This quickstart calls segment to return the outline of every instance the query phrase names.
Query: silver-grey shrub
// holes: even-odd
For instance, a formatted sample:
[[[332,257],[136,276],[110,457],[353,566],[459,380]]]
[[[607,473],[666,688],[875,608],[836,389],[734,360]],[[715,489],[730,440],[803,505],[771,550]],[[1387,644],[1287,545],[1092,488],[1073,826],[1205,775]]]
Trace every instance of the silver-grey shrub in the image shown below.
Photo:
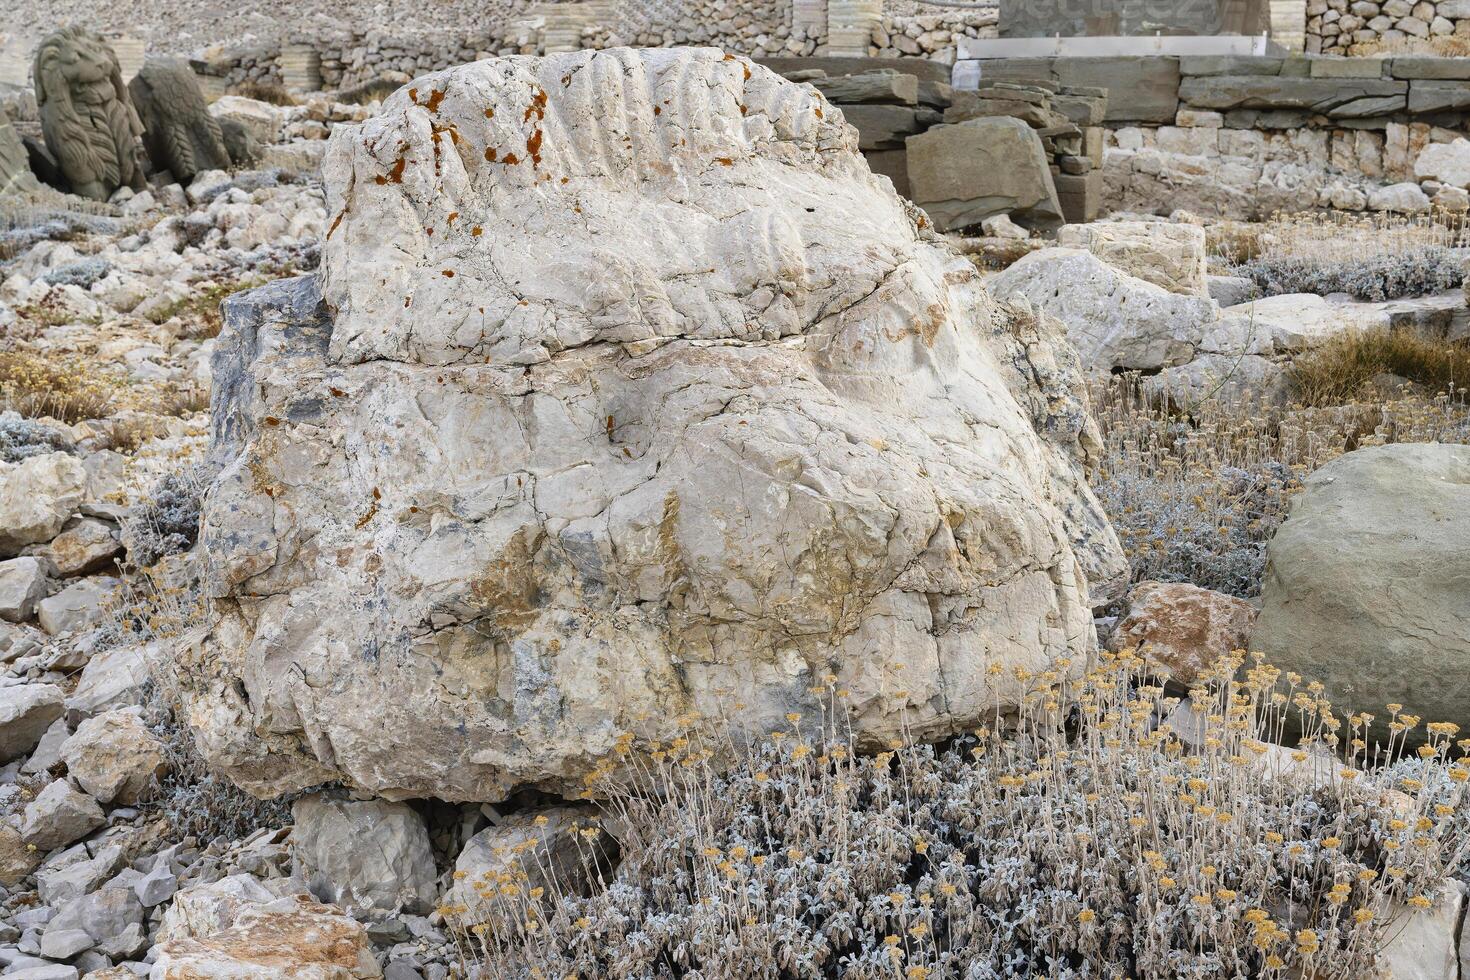
[[[1331,294],[1345,293],[1357,299],[1378,302],[1394,299],[1427,295],[1460,289],[1466,274],[1465,261],[1457,251],[1439,246],[1423,246],[1400,251],[1357,257],[1346,255],[1331,259],[1295,256],[1262,257],[1246,262],[1235,269],[1233,274],[1253,280],[1263,296],[1297,293]]]

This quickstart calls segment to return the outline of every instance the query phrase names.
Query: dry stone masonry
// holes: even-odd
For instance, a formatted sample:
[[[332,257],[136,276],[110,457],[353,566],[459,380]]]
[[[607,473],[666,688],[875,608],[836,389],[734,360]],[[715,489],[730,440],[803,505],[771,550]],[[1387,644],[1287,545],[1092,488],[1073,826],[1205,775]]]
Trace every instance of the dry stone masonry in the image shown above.
[[[321,278],[290,281],[232,302],[216,365],[215,450],[225,465],[207,496],[204,541],[215,569],[219,624],[174,667],[202,746],[215,766],[261,795],[337,780],[382,796],[499,801],[523,785],[576,794],[625,732],[661,739],[693,717],[723,715],[758,732],[816,711],[824,677],[847,688],[861,741],[966,728],[1017,695],[987,667],[1037,666],[1092,644],[1091,604],[1118,589],[1122,556],[1079,472],[1094,437],[1079,390],[1080,370],[1053,321],[991,301],[972,265],[932,236],[924,219],[865,167],[842,113],[815,90],[715,50],[621,51],[481,62],[419,79],[360,129],[338,129],[323,167],[330,218]]]

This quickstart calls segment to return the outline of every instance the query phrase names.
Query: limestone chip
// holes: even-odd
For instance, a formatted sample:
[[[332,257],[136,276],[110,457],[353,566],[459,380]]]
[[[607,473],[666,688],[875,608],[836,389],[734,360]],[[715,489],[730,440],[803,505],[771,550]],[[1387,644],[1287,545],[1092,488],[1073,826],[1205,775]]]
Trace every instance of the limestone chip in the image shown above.
[[[203,937],[166,940],[155,947],[157,955],[149,977],[153,980],[232,980],[247,977],[257,980],[365,980],[382,976],[364,926],[332,907],[315,904],[301,897],[286,897],[267,903],[249,905],[238,911],[230,928]]]
[[[323,172],[330,218],[320,280],[295,280],[231,299],[215,354],[212,454],[223,466],[205,497],[203,535],[219,619],[168,662],[201,748],[212,764],[258,795],[335,781],[391,799],[500,800],[522,786],[578,794],[624,735],[660,740],[706,717],[766,732],[793,713],[815,719],[830,684],[845,690],[861,742],[963,731],[1018,695],[986,668],[1036,667],[1094,646],[1089,585],[1105,595],[1125,570],[1116,539],[1081,476],[1097,444],[1076,359],[1053,321],[997,305],[974,270],[857,155],[854,133],[814,90],[712,49],[619,50],[487,60],[418,78],[360,127],[334,130]]]
[[[61,716],[63,708],[63,690],[52,684],[15,684],[0,688],[0,762],[6,762],[28,753],[34,748],[50,726]]]
[[[435,863],[424,818],[406,803],[343,800],[320,794],[301,798],[293,804],[293,852],[315,894],[332,903],[422,914],[431,910],[437,893]]]
[[[145,800],[168,768],[162,744],[143,724],[138,708],[120,708],[83,721],[60,750],[71,776],[81,788],[102,802],[130,806]]]

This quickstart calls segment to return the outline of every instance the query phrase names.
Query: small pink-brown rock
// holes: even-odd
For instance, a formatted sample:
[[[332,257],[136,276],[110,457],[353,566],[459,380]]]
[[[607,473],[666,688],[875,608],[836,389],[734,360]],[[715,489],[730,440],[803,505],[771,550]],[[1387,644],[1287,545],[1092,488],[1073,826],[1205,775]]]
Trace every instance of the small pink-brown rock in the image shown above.
[[[1107,645],[1112,651],[1135,648],[1151,662],[1163,667],[1173,681],[1186,685],[1192,684],[1223,656],[1246,647],[1258,611],[1244,600],[1184,583],[1143,582],[1129,594],[1127,613],[1119,622]]]

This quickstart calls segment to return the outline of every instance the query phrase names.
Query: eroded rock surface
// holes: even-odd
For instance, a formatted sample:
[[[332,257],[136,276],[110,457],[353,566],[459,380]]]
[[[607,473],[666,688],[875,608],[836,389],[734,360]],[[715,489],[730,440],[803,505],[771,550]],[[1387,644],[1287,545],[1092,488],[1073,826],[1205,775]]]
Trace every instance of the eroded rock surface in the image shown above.
[[[617,51],[483,61],[421,78],[360,128],[334,132],[324,169],[329,215],[320,302],[313,279],[284,282],[230,301],[216,364],[214,455],[224,467],[207,497],[203,539],[216,579],[218,623],[173,665],[201,746],[213,764],[259,795],[337,781],[384,796],[497,801],[524,784],[569,793],[614,753],[620,734],[665,738],[701,714],[765,732],[792,711],[814,719],[830,687],[843,690],[862,739],[965,729],[1017,695],[987,667],[1037,666],[1094,645],[1088,592],[1109,593],[1124,572],[1119,547],[1079,471],[1096,444],[1075,359],[1054,320],[1000,308],[968,262],[940,242],[858,155],[855,133],[817,92],[715,50]]]

